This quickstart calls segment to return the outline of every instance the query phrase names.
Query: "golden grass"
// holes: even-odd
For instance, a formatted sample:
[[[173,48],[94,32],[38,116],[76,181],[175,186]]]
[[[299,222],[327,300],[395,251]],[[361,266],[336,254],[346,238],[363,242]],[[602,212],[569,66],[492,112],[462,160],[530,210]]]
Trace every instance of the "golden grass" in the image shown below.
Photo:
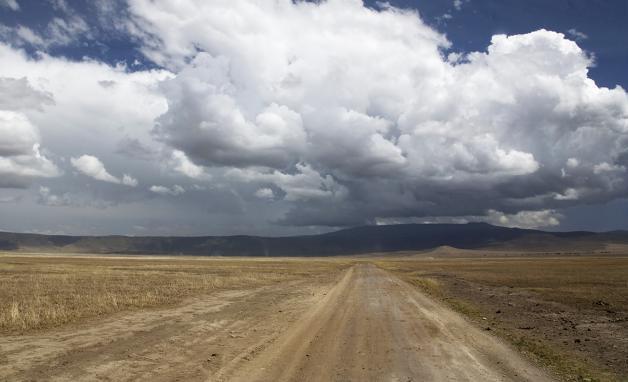
[[[300,261],[277,261],[230,259],[174,258],[155,259],[102,257],[18,256],[0,256],[0,333],[22,333],[32,330],[50,328],[73,322],[126,310],[147,308],[178,303],[187,297],[209,293],[213,291],[232,288],[256,287],[308,277],[332,274],[344,266],[344,262]]]

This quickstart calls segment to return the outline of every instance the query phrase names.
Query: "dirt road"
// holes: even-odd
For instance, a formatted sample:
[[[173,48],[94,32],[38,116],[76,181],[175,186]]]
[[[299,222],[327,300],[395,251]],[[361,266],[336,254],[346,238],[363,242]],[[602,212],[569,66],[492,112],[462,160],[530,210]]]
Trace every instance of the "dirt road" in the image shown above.
[[[353,267],[324,299],[270,349],[237,373],[231,380],[286,381],[534,381],[545,381],[547,377],[493,337],[471,326],[455,313],[425,296],[412,287],[373,265],[366,264]]]
[[[251,290],[231,291],[193,300],[180,307],[115,316],[100,323],[38,335],[0,338],[0,380],[85,380],[278,381],[547,381],[548,377],[494,337],[468,323],[455,313],[388,273],[369,264],[358,264],[339,277],[326,282],[307,280]]]

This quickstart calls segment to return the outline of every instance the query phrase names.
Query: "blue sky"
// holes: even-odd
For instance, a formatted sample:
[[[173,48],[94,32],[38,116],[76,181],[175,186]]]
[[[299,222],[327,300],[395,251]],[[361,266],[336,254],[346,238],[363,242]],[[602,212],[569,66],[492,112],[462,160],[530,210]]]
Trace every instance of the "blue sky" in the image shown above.
[[[368,2],[334,0],[307,5],[285,1],[183,1],[174,9],[167,1],[121,0],[93,2],[53,0],[0,0],[0,92],[0,133],[0,161],[0,230],[60,233],[189,234],[249,233],[275,235],[316,232],[365,223],[486,221],[495,224],[561,230],[607,230],[628,228],[628,103],[624,89],[628,88],[628,1],[499,1],[477,0]]]

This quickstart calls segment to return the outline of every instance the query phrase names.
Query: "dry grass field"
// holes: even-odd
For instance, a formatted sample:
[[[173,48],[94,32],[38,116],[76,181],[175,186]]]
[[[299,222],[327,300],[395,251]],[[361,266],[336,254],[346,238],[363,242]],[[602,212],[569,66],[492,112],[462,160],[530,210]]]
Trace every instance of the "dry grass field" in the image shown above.
[[[386,260],[377,262],[379,266],[396,274],[433,296],[445,301],[457,311],[464,314],[486,330],[507,339],[513,345],[567,381],[628,381],[628,257],[616,257],[494,258],[407,259],[395,261]]]
[[[628,376],[628,256],[510,256],[452,249],[429,254],[312,259],[161,257],[0,254],[0,380],[75,380],[85,378],[117,380],[250,380],[251,375],[261,374],[251,380],[329,380],[342,377],[346,380],[388,380],[391,375],[406,380],[441,380],[445,379],[501,381],[626,381]]]
[[[250,288],[328,273],[344,266],[344,262],[283,260],[277,261],[235,259],[169,258],[62,256],[15,256],[6,254],[0,256],[0,334],[26,333],[33,330],[51,328],[117,312],[175,304],[188,297],[231,288]]]

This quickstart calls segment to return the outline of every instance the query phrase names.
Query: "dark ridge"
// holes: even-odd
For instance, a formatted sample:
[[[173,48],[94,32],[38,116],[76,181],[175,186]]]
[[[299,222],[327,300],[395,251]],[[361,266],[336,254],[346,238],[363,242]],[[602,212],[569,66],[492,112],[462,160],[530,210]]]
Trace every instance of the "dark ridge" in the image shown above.
[[[48,239],[54,246],[61,247],[74,243],[80,240],[81,239],[80,237],[72,236],[49,236]]]
[[[628,231],[597,233],[580,231],[574,232],[549,232],[537,230],[501,227],[483,223],[464,224],[408,224],[377,226],[361,226],[318,235],[283,237],[233,236],[175,237],[89,236],[62,236],[0,232],[0,250],[17,251],[83,253],[101,253],[224,256],[322,256],[351,255],[365,253],[427,250],[441,246],[448,246],[463,249],[494,249],[543,251],[565,249],[578,251],[599,250],[611,243],[628,244]]]
[[[15,250],[19,249],[18,245],[14,242],[9,241],[5,240],[0,240],[0,250]]]

